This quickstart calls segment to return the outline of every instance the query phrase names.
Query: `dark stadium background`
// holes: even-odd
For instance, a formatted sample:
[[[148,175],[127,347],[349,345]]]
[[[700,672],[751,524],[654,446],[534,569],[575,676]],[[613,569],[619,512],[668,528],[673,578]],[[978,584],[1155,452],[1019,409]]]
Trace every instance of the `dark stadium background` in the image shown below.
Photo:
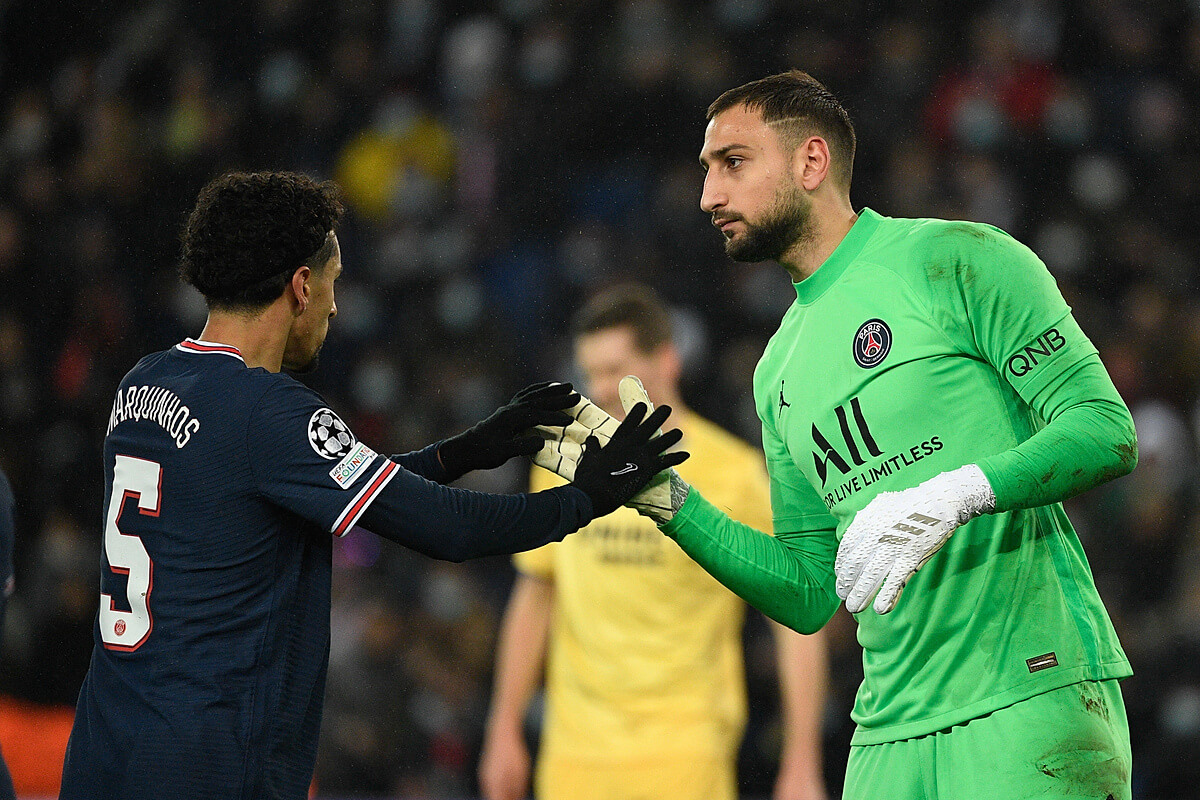
[[[14,765],[57,734],[87,666],[97,597],[102,441],[115,383],[139,356],[200,332],[204,307],[174,277],[179,227],[201,183],[225,169],[297,169],[342,182],[351,212],[340,235],[346,271],[320,371],[306,379],[333,402],[360,437],[384,452],[412,449],[472,423],[530,380],[571,375],[564,318],[589,291],[627,277],[652,283],[676,309],[687,357],[686,398],[696,409],[752,440],[758,436],[748,387],[756,357],[793,294],[779,267],[730,264],[698,203],[702,174],[697,162],[706,105],[724,88],[795,65],[813,73],[848,103],[860,135],[853,201],[891,215],[956,217],[998,224],[1035,248],[1052,270],[1136,417],[1142,460],[1134,474],[1068,504],[1137,675],[1124,683],[1135,752],[1135,798],[1194,798],[1200,781],[1200,582],[1195,459],[1200,378],[1200,2],[1110,0],[892,3],[861,0],[560,1],[294,0],[91,2],[0,2],[0,460],[17,493],[17,584],[2,641],[0,735]],[[331,671],[318,775],[323,796],[471,797],[497,626],[512,573],[505,559],[442,565],[358,533],[337,544]],[[740,773],[746,797],[769,796],[778,734],[769,640],[759,618],[748,625],[751,717]],[[860,673],[853,629],[843,614],[831,628],[834,664],[826,727],[828,785],[836,797],[851,728],[846,714]],[[515,464],[469,483],[492,491],[520,490],[524,469]]]

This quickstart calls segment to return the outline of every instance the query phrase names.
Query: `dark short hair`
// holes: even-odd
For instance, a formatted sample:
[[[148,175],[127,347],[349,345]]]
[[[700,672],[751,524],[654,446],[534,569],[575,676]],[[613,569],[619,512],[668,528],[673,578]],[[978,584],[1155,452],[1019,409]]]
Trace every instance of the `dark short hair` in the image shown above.
[[[643,285],[630,283],[616,285],[597,293],[574,315],[571,327],[572,333],[576,338],[617,327],[628,327],[633,331],[635,345],[642,353],[651,353],[659,347],[672,341],[673,334],[670,312],[654,290]]]
[[[785,146],[798,147],[809,135],[819,135],[830,144],[833,173],[846,188],[850,187],[856,143],[855,131],[848,112],[826,87],[806,72],[795,69],[750,82],[724,92],[709,106],[706,119],[710,121],[718,114],[739,105],[760,112],[765,123],[778,125]]]
[[[260,308],[279,297],[296,269],[304,265],[320,271],[333,255],[333,232],[343,212],[336,183],[318,182],[302,174],[287,172],[231,172],[216,178],[203,188],[184,228],[179,272],[183,280],[198,289],[204,296],[209,307],[233,310]]]

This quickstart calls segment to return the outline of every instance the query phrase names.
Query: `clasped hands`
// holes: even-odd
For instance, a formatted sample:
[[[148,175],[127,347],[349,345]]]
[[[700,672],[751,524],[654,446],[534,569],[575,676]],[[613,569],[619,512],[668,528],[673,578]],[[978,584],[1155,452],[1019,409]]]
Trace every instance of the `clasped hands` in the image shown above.
[[[626,376],[619,383],[619,395],[626,414],[625,422],[620,422],[581,394],[577,405],[565,410],[572,419],[566,426],[537,425],[535,430],[545,439],[542,447],[531,456],[534,463],[572,482],[577,482],[581,459],[595,447],[608,447],[623,426],[634,420],[640,421],[647,408],[653,411],[647,422],[661,414],[658,424],[665,420],[670,407],[655,408],[640,380],[634,376]],[[671,461],[656,472],[642,488],[623,503],[660,524],[669,521],[682,504],[689,488],[672,467],[686,458],[688,454],[678,451],[664,454]],[[675,444],[682,436],[675,430],[661,436],[671,438],[670,444]]]
[[[443,441],[437,451],[448,482],[472,470],[493,468],[518,455],[529,456],[537,464],[559,475],[590,496],[594,517],[604,516],[626,503],[661,522],[673,516],[671,475],[676,476],[674,495],[680,504],[686,488],[671,468],[690,456],[684,451],[666,452],[683,438],[678,429],[663,433],[660,427],[670,414],[669,405],[655,409],[638,378],[630,376],[621,381],[621,399],[627,415],[623,421],[616,420],[579,393],[568,383],[544,382],[522,389],[510,402],[466,431]]]

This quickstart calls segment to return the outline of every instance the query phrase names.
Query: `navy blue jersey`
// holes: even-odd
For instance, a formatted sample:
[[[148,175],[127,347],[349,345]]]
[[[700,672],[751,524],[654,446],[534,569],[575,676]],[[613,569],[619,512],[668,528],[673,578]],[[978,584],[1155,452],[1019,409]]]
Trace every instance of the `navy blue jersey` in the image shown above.
[[[590,500],[574,486],[559,494],[490,495],[442,486],[434,447],[392,459],[378,455],[356,438],[319,395],[285,375],[248,367],[233,347],[190,340],[145,358],[121,381],[103,446],[106,494],[100,606],[90,669],[82,687],[64,769],[62,798],[304,798],[312,777],[328,656],[332,538],[358,524],[430,555],[458,559],[535,547],[561,537],[591,520]]]

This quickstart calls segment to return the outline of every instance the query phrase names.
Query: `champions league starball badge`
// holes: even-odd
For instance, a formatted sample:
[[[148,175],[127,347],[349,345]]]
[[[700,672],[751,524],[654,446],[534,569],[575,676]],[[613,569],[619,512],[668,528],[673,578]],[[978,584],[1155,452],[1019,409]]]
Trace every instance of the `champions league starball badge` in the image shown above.
[[[855,362],[862,368],[867,369],[873,368],[882,362],[890,351],[892,343],[892,334],[888,325],[882,320],[877,318],[869,320],[861,325],[855,336],[853,344],[853,354]]]
[[[330,408],[322,408],[313,413],[308,424],[308,439],[314,450],[325,459],[333,460],[345,456],[357,441],[343,421]]]

